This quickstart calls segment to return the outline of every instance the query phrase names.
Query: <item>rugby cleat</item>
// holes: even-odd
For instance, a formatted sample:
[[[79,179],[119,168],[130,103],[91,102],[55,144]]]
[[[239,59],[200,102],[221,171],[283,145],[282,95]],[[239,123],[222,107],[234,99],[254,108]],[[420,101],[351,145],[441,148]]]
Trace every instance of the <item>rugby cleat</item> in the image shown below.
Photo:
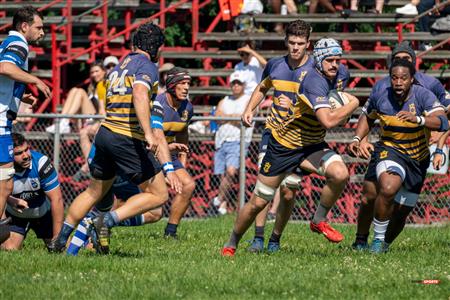
[[[109,252],[110,236],[111,232],[109,226],[108,228],[104,222],[104,218],[105,214],[101,214],[101,215],[97,217],[92,220],[92,227],[93,233],[92,231],[91,236],[94,247],[99,254],[108,254]]]
[[[330,242],[337,243],[341,242],[344,238],[344,236],[338,231],[330,226],[327,222],[323,221],[317,224],[310,222],[310,230],[319,234],[323,234]]]
[[[365,251],[369,249],[369,244],[365,241],[355,240],[355,241],[351,246],[353,250],[360,251]]]
[[[249,252],[256,253],[260,253],[264,251],[264,238],[260,237],[254,237],[254,238],[251,242],[251,244],[249,248],[248,249]]]
[[[279,242],[269,241],[267,248],[267,252],[270,253],[275,253],[279,251],[280,249],[280,244]]]
[[[60,253],[64,252],[66,248],[66,244],[59,240],[61,239],[57,238],[52,240],[46,245],[49,253]]]
[[[389,244],[379,239],[374,239],[370,247],[370,252],[373,254],[380,254],[388,252],[389,248]]]
[[[221,249],[221,256],[226,257],[234,257],[235,255],[236,249],[231,247],[225,246]]]

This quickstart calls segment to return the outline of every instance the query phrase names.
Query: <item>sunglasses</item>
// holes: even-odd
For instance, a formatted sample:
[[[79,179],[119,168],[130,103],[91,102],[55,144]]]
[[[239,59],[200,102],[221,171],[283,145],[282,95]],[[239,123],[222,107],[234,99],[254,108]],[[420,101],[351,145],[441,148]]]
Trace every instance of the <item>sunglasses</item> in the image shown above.
[[[245,52],[239,52],[239,56],[241,57],[245,57],[249,56],[249,54]]]

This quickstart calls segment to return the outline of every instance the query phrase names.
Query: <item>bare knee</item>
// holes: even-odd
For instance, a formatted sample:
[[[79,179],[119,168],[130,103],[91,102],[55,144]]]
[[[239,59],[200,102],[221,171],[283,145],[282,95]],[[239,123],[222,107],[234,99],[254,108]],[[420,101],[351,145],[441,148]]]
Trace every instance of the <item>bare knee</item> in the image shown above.
[[[194,180],[190,180],[183,184],[182,191],[182,193],[188,195],[192,195],[193,191],[194,192],[196,185],[195,181]]]
[[[384,183],[380,184],[380,189],[379,193],[385,198],[390,199],[394,198],[394,197],[398,191],[398,187],[394,184],[390,182],[382,182]]]
[[[295,197],[296,189],[285,187],[280,187],[280,193],[282,193],[282,197],[284,201],[290,202],[294,201]]]
[[[330,165],[326,171],[326,176],[328,181],[333,183],[336,184],[343,185],[347,182],[349,178],[349,174],[348,170],[345,165],[346,164],[340,163],[332,163],[334,164]]]
[[[237,169],[236,169],[233,167],[228,167],[226,170],[226,176],[232,179],[237,175]]]

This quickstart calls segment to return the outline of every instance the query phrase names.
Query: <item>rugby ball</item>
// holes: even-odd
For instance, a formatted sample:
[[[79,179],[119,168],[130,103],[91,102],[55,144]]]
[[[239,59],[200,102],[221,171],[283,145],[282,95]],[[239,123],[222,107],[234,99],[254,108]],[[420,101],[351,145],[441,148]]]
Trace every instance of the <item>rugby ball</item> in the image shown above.
[[[335,90],[331,90],[328,95],[330,106],[331,104],[331,109],[336,109],[341,107],[349,103],[350,102],[348,98],[345,94],[344,92],[339,91]]]
[[[349,103],[350,101],[344,92],[339,91],[335,90],[331,90],[328,95],[330,105],[332,110],[337,109]],[[348,122],[350,118],[348,118],[339,123],[339,125],[343,125],[347,123]]]

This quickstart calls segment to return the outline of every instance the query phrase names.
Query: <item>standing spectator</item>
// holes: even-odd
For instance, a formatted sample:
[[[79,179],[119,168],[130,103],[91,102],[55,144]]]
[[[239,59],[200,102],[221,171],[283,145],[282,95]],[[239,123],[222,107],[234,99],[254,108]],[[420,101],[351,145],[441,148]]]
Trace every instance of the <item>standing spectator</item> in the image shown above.
[[[12,136],[14,147],[13,151],[14,157],[14,166],[15,172],[14,179],[14,186],[12,194],[8,199],[8,203],[5,215],[12,218],[10,225],[11,234],[8,240],[1,244],[2,250],[19,250],[22,246],[24,239],[31,228],[36,234],[37,238],[43,239],[46,244],[50,242],[52,238],[56,237],[62,226],[64,215],[64,206],[57,173],[48,157],[38,152],[31,150],[28,143],[22,134],[13,133]]]
[[[29,51],[28,44],[36,43],[44,37],[43,22],[42,14],[34,8],[29,6],[18,9],[13,18],[12,31],[10,31],[8,36],[0,45],[1,52],[0,57],[0,219],[3,214],[6,202],[13,189],[13,177],[14,173],[13,162],[13,144],[11,133],[12,121],[15,119],[20,101],[34,105],[37,99],[30,94],[24,94],[25,88],[25,84],[31,84],[37,87],[47,98],[51,96],[51,91],[47,85],[38,78],[28,73],[28,55]],[[5,221],[0,221],[0,242],[9,237],[9,230]]]
[[[240,56],[242,61],[235,66],[233,70],[243,73],[242,75],[245,85],[245,89],[244,93],[250,96],[253,92],[254,89],[258,84],[260,82],[263,70],[267,63],[266,59],[259,54],[255,49],[255,41],[244,41],[239,44],[239,48],[237,50]]]
[[[215,144],[216,150],[214,158],[214,173],[217,175],[222,175],[221,182],[219,188],[219,195],[214,200],[215,205],[219,206],[219,213],[223,215],[227,213],[227,205],[226,196],[236,179],[238,173],[240,160],[240,121],[220,121],[221,124],[215,136]],[[251,97],[244,93],[245,85],[244,74],[236,71],[230,75],[230,80],[232,96],[227,96],[219,102],[216,112],[216,116],[227,117],[240,117],[244,111]],[[247,128],[245,140],[247,149],[251,140],[253,128]]]

